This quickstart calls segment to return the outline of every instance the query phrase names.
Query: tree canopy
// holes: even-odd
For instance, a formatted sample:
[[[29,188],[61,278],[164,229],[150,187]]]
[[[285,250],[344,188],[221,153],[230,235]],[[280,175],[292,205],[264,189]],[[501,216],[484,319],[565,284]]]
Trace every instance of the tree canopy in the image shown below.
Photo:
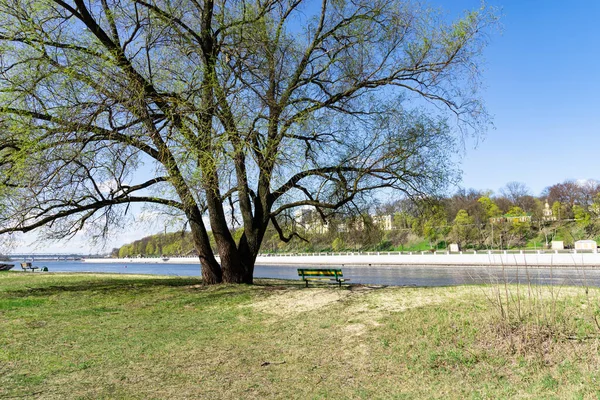
[[[100,236],[122,223],[131,203],[153,204],[187,219],[206,282],[252,282],[254,262],[269,223],[285,242],[296,233],[285,224],[297,207],[314,207],[323,220],[337,210],[365,200],[375,190],[385,188],[412,194],[436,192],[457,176],[450,157],[458,136],[481,133],[489,120],[479,97],[479,58],[495,16],[486,8],[471,11],[453,22],[437,10],[405,0],[359,0],[349,1],[257,0],[0,0],[0,125],[0,233],[43,229],[51,238],[67,237],[85,228]],[[208,229],[213,233],[217,252],[210,247]],[[231,233],[238,227],[243,227],[238,239]]]

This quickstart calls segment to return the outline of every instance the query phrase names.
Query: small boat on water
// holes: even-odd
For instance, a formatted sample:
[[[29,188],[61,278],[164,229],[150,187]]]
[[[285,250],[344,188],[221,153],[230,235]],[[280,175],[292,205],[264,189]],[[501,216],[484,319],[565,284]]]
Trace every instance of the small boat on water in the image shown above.
[[[0,263],[0,271],[5,271],[9,270],[14,267],[14,264],[10,264]]]

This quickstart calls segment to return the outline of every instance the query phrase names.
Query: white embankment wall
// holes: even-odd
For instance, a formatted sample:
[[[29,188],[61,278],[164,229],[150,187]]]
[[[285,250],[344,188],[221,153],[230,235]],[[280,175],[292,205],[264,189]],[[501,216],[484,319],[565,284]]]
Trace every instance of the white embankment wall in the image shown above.
[[[338,266],[347,265],[420,265],[453,266],[490,266],[494,265],[503,266],[600,266],[600,253],[582,252],[488,252],[480,252],[459,254],[455,253],[438,252],[434,254],[427,252],[401,253],[374,252],[368,253],[320,253],[273,255],[260,255],[256,261],[256,265],[334,265]],[[195,257],[171,257],[167,259],[155,258],[94,258],[84,259],[89,263],[144,263],[179,264],[199,264],[199,259]]]

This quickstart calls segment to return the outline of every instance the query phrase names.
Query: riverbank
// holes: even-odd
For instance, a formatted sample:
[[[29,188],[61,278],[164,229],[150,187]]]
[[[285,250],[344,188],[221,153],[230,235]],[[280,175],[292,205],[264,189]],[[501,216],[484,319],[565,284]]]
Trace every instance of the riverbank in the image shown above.
[[[304,288],[302,282],[263,280],[254,285],[203,287],[196,278],[107,275],[27,274],[0,272],[0,364],[0,397],[58,399],[93,398],[130,399],[197,399],[378,398],[589,398],[597,396],[598,354],[598,331],[592,320],[600,298],[598,289],[568,288],[536,288],[535,307],[527,308],[527,296],[511,285],[499,294],[494,286],[439,288],[405,288],[374,286],[324,287]],[[506,289],[510,299],[522,299],[521,318],[516,318],[517,307],[506,308],[515,320],[502,319],[500,310],[490,299],[503,297]]]
[[[537,251],[533,252],[481,252],[465,254],[453,253],[445,253],[432,254],[427,252],[408,254],[388,253],[384,252],[374,253],[319,253],[300,255],[260,255],[256,261],[256,265],[334,265],[338,266],[351,265],[405,265],[468,266],[550,266],[579,267],[583,266],[600,267],[600,253],[582,252],[575,253],[565,252],[546,252]],[[96,259],[90,258],[83,260],[88,263],[136,263],[159,264],[165,263],[174,264],[199,264],[199,259],[195,257],[172,257],[164,259],[158,258],[102,258]]]
[[[515,282],[528,282],[532,284],[553,285],[590,286],[600,287],[600,268],[592,266],[578,267],[541,266],[531,267],[484,266],[412,265],[343,265],[342,269],[345,278],[350,280],[354,284],[365,284],[430,287],[435,286],[450,286],[470,284],[483,284],[500,281]],[[92,263],[61,261],[41,262],[35,264],[41,269],[47,267],[50,272],[142,274],[159,276],[163,275],[195,277],[201,275],[201,269],[198,263],[179,264],[169,263],[132,263],[125,261],[121,263]],[[262,278],[299,280],[297,269],[300,265],[288,264],[255,265],[254,278]]]

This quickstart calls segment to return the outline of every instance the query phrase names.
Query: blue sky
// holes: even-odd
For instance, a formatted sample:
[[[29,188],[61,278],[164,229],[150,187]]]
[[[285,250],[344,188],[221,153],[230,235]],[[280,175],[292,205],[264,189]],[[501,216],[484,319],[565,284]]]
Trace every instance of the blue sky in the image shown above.
[[[600,136],[600,65],[600,25],[597,20],[600,13],[600,1],[592,0],[567,2],[555,0],[545,1],[523,0],[502,1],[496,0],[487,3],[501,9],[501,32],[492,35],[485,53],[484,90],[483,96],[489,111],[494,117],[495,129],[490,130],[483,141],[473,148],[474,142],[469,143],[462,163],[463,177],[462,186],[496,191],[510,181],[524,182],[536,196],[547,186],[569,179],[600,179],[597,144]],[[476,7],[481,3],[475,0],[445,1],[440,5],[455,12]]]
[[[600,65],[600,25],[597,20],[600,15],[600,0],[577,0],[570,2],[555,0],[493,0],[486,3],[498,8],[501,15],[501,29],[491,34],[488,46],[484,54],[483,85],[483,98],[494,121],[495,129],[490,129],[483,140],[467,142],[462,162],[463,178],[461,186],[468,188],[498,190],[510,181],[524,182],[536,196],[547,186],[569,179],[600,179],[600,163],[596,156],[600,135]],[[33,246],[33,235],[12,251],[90,252],[90,246],[80,238],[61,245]],[[466,10],[477,8],[481,5],[480,0],[430,0],[430,4],[446,10],[454,17]],[[131,229],[115,237],[108,249],[162,230],[161,226],[145,227],[141,229]]]

